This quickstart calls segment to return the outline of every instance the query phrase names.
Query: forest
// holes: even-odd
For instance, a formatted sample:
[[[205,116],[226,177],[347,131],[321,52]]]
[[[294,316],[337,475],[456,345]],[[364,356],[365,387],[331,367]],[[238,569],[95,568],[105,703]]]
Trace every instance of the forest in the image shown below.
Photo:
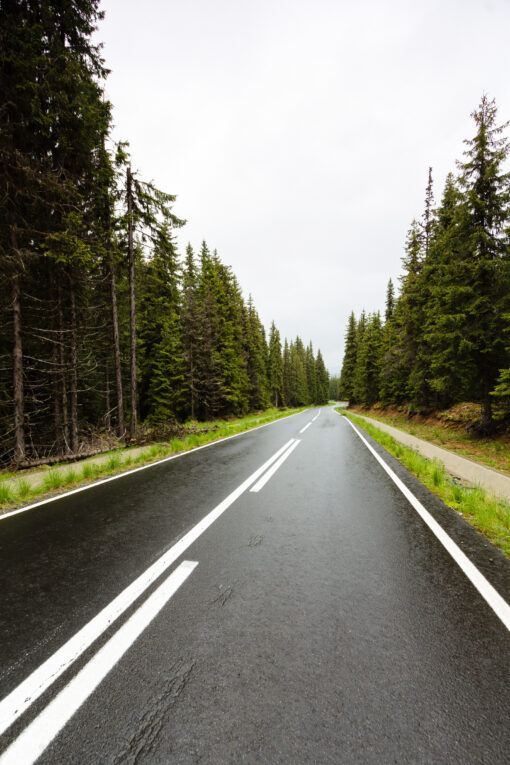
[[[384,318],[379,312],[351,314],[347,323],[344,355],[339,386],[339,395],[353,404],[372,406],[377,403],[403,405],[410,412],[440,410],[464,401],[480,403],[481,416],[475,428],[484,435],[493,432],[497,424],[507,426],[510,406],[510,176],[505,167],[510,147],[505,132],[509,123],[498,124],[496,103],[485,95],[472,115],[475,125],[473,137],[466,140],[462,160],[458,161],[456,171],[447,176],[440,204],[435,205],[431,167],[428,176],[423,214],[413,221],[407,235],[398,295],[390,279],[387,288]]]
[[[297,406],[328,402],[329,379],[321,354],[298,338],[282,342],[274,321],[267,336],[251,297],[246,301],[234,273],[204,241],[196,253],[190,244],[182,255],[177,250],[175,230],[186,224],[171,211],[176,198],[134,172],[128,144],[112,140],[112,106],[103,94],[108,70],[92,37],[102,17],[97,0],[2,0],[0,31],[0,270],[0,310],[0,463],[24,466],[53,456],[85,454],[100,431],[122,441],[135,441],[141,426],[168,425],[191,418],[201,420],[243,414],[270,406]]]

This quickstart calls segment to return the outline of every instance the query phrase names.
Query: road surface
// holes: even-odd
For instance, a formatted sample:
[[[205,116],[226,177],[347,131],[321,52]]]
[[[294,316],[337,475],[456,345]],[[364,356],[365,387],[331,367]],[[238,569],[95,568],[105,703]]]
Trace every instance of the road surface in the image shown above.
[[[368,437],[364,442],[349,422],[327,407],[308,411],[0,520],[0,720],[2,763],[260,763],[505,763],[510,751],[510,634],[504,622],[510,586],[509,562],[434,497]],[[423,505],[432,520],[427,523],[417,510]],[[396,473],[396,484],[376,455]]]

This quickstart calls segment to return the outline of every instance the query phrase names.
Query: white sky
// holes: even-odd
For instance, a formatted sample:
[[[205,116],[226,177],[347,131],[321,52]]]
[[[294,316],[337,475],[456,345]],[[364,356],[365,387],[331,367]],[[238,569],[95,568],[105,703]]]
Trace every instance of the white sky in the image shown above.
[[[234,270],[246,296],[251,292],[266,329],[273,318],[284,337],[300,336],[321,349],[330,373],[339,374],[345,327],[350,310],[383,310],[388,277],[398,280],[403,243],[412,218],[421,216],[429,164],[433,167],[436,201],[441,197],[445,177],[462,155],[462,140],[474,134],[471,115],[483,92],[496,99],[501,123],[510,117],[510,0],[144,0],[102,0],[106,16],[98,31],[110,73],[106,93],[114,105],[115,137],[130,141],[133,165],[145,179],[178,196],[173,212],[189,221],[179,233],[180,251],[190,240],[196,251],[204,238]]]

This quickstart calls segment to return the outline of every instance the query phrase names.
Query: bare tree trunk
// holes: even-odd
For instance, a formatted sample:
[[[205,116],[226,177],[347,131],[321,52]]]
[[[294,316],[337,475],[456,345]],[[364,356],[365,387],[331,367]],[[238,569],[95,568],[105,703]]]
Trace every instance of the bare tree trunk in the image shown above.
[[[116,384],[117,410],[118,437],[123,439],[125,434],[124,421],[123,396],[121,368],[118,316],[115,275],[113,258],[110,254],[109,260],[110,278],[110,288],[112,319],[114,354],[114,360]]]
[[[64,325],[62,303],[62,296],[60,274],[57,274],[57,295],[58,309],[59,331],[58,335],[59,345],[60,379],[60,393],[62,417],[62,425],[63,445],[65,454],[69,452],[69,432],[68,409],[67,387],[66,376],[65,348],[64,339]]]
[[[59,380],[58,335],[58,319],[55,311],[53,309],[52,314],[52,378],[53,400],[54,424],[55,442],[57,454],[63,451],[62,417],[60,395]],[[55,301],[55,308],[58,304],[53,266],[50,262],[50,281],[53,301]]]
[[[130,330],[131,348],[130,371],[131,412],[130,431],[130,436],[133,440],[136,436],[137,420],[137,407],[136,364],[136,326],[135,303],[135,272],[133,230],[132,191],[132,180],[131,167],[127,168],[127,196],[128,218],[128,244],[129,266],[130,311]]]
[[[78,364],[77,353],[77,336],[76,303],[73,276],[69,273],[70,289],[71,317],[71,390],[70,394],[71,414],[71,449],[73,453],[78,453],[78,389],[77,368]]]
[[[108,359],[106,359],[105,372],[105,406],[106,410],[105,421],[105,428],[108,433],[111,429],[111,412],[110,389],[110,385],[109,366]]]
[[[195,396],[194,375],[193,354],[193,350],[194,349],[190,348],[190,378],[191,386],[190,384],[191,392],[191,419],[195,419]]]
[[[24,422],[24,398],[23,375],[23,361],[21,327],[21,305],[19,275],[16,274],[12,282],[13,331],[13,386],[14,392],[14,460],[18,463],[23,461],[26,455]],[[12,233],[13,245],[15,245],[15,235]]]

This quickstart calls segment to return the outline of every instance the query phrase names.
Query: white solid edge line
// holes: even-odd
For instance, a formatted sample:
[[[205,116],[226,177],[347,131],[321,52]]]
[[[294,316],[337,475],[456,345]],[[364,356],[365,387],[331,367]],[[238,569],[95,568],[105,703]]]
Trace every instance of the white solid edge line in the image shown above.
[[[22,732],[5,751],[0,757],[1,765],[30,765],[35,762],[59,732],[118,662],[136,640],[149,625],[192,572],[199,563],[191,561],[183,561],[150,596],[127,621],[43,710]]]
[[[367,441],[352,422],[348,418],[344,418],[364,443],[386,472],[448,552],[467,577],[506,627],[510,631],[510,606],[488,581],[421,503]]]
[[[263,474],[294,441],[292,438],[225,499],[211,511],[153,564],[117,596],[52,655],[35,670],[0,702],[0,735],[71,665],[167,568],[180,557],[191,544],[256,480]]]
[[[260,479],[250,490],[252,492],[259,492],[290,455],[292,452],[301,442],[300,440],[295,440],[294,442],[287,450]]]
[[[301,434],[305,432],[308,427],[312,424],[313,420],[312,420],[303,427],[299,432]]]
[[[202,449],[210,447],[231,439],[246,435],[252,432],[283,421],[307,412],[308,408],[302,411],[292,414],[255,427],[248,430],[218,439],[207,444],[184,451],[174,455],[157,460],[146,465],[131,469],[110,477],[96,481],[81,487],[41,500],[37,502],[0,515],[0,521],[14,515],[28,511],[71,495],[76,494],[120,478],[187,455]]]

